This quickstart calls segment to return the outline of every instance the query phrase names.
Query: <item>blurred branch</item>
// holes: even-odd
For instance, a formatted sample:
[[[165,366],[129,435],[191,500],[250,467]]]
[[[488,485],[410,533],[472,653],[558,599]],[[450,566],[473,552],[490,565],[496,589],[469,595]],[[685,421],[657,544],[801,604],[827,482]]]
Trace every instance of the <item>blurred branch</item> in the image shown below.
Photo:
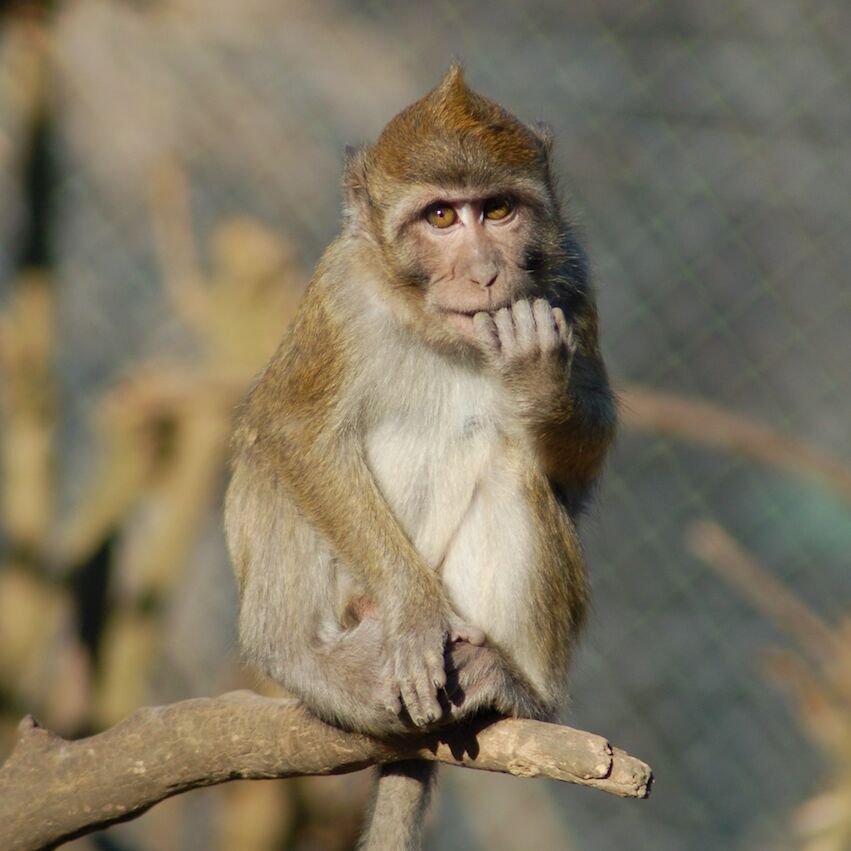
[[[0,9],[0,100],[4,108],[4,116],[0,162],[8,155],[15,160],[25,159],[28,152],[31,130],[44,118],[48,105],[52,66],[51,43],[45,17],[37,7],[46,5],[24,2],[13,2]]]
[[[12,20],[0,35],[0,102],[10,105],[17,138],[1,140],[0,151],[7,147],[17,158],[24,214],[20,235],[13,241],[12,254],[15,271],[10,302],[0,317],[0,396],[4,426],[0,446],[5,477],[0,508],[0,520],[15,552],[32,566],[40,566],[52,510],[53,474],[52,445],[56,414],[55,384],[53,378],[55,299],[51,274],[55,172],[51,148],[52,123],[51,102],[51,57],[46,29],[39,17],[30,14],[36,4],[16,3],[8,10]],[[10,77],[15,85],[5,82]]]
[[[244,691],[140,710],[115,727],[90,738],[71,743],[42,728],[29,715],[21,722],[17,746],[0,770],[0,845],[9,851],[21,851],[49,847],[120,821],[132,819],[163,799],[192,789],[240,779],[264,779],[354,772],[373,764],[416,758],[528,777],[541,776],[589,786],[623,797],[647,798],[652,777],[648,766],[594,734],[558,725],[520,719],[487,720],[472,728],[456,728],[440,734],[391,743],[341,731],[314,718],[294,700],[275,700]]]
[[[201,324],[208,311],[207,300],[203,291],[201,267],[191,221],[188,180],[184,170],[172,158],[161,161],[151,176],[148,194],[154,243],[157,252],[165,288],[175,312],[190,325]]]
[[[794,826],[803,840],[802,851],[846,851],[851,845],[851,682],[851,618],[846,618],[836,628],[825,622],[799,597],[776,578],[716,523],[702,522],[693,525],[688,534],[688,542],[692,551],[714,569],[762,613],[788,634],[807,655],[777,650],[765,654],[764,667],[771,679],[785,687],[795,701],[804,731],[822,751],[832,775],[826,790],[811,799],[798,810]]]
[[[833,630],[802,600],[788,589],[748,553],[718,524],[709,521],[697,522],[690,528],[687,539],[691,550],[716,571],[767,617],[792,637],[816,659],[822,660],[836,650],[839,642]]]
[[[53,444],[56,416],[56,389],[53,371],[55,348],[55,298],[52,286],[45,274],[32,270],[17,276],[9,305],[0,314],[0,411],[3,421],[0,444],[4,480],[0,495],[0,522],[13,550],[35,566],[41,564],[53,514],[54,472]]]
[[[781,470],[817,481],[829,487],[845,501],[851,504],[851,468],[800,439],[786,435],[774,429],[706,402],[688,399],[641,387],[632,385],[619,389],[622,423],[629,428],[652,430],[715,448],[740,454]]]

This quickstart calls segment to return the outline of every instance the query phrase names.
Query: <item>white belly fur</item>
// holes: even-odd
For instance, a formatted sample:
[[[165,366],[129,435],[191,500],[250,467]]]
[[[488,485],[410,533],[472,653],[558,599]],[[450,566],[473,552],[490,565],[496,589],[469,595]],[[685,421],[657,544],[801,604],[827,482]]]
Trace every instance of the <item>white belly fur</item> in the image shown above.
[[[496,426],[499,390],[488,376],[443,368],[438,375],[432,373],[409,378],[418,383],[430,377],[429,385],[406,395],[409,404],[378,422],[367,435],[367,459],[376,481],[406,533],[429,564],[441,572],[448,595],[459,615],[484,630],[490,639],[504,646],[534,683],[544,676],[536,657],[535,644],[516,602],[529,599],[525,589],[530,577],[534,548],[531,536],[533,527],[517,470],[512,464]]]

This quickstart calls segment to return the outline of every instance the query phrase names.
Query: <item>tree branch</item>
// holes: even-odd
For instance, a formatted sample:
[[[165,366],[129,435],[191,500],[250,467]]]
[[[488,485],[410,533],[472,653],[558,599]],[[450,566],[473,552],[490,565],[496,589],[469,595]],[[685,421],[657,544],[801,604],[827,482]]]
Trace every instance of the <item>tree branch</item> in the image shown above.
[[[733,452],[794,475],[801,476],[825,485],[846,502],[851,503],[851,470],[846,464],[802,440],[708,402],[690,399],[635,385],[618,388],[622,423],[628,428],[656,431],[718,449]]]
[[[390,743],[338,730],[309,715],[297,701],[265,698],[247,690],[212,698],[202,698],[140,710],[109,730],[84,740],[68,741],[42,728],[29,715],[21,722],[19,739],[10,757],[0,768],[0,847],[12,851],[30,851],[55,845],[120,821],[134,818],[163,799],[196,788],[241,779],[263,779],[353,772],[372,765],[414,757],[527,777],[542,776],[590,786],[623,797],[647,798],[652,778],[650,768],[597,735],[554,724],[517,719],[488,719],[476,725]]]

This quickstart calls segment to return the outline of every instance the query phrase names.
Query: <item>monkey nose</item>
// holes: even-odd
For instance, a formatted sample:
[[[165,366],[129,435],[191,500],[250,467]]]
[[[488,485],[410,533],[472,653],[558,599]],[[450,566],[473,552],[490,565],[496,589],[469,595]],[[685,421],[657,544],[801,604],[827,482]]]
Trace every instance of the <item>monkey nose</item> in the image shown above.
[[[498,271],[491,270],[487,270],[470,277],[472,282],[483,289],[488,289],[496,282],[498,275]]]

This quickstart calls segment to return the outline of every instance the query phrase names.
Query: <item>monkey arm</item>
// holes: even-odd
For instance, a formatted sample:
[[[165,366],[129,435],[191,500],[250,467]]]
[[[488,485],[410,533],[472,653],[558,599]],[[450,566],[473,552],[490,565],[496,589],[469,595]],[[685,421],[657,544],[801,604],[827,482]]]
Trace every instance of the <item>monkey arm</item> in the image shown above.
[[[565,324],[574,343],[574,355],[556,383],[551,405],[541,405],[542,417],[537,421],[535,432],[544,470],[550,479],[580,500],[584,499],[599,474],[614,437],[617,418],[615,402],[600,349],[597,311],[593,292],[586,282],[572,291],[564,306]]]
[[[385,696],[386,709],[398,713],[400,697],[417,725],[428,723],[440,716],[436,690],[445,684],[444,647],[451,633],[475,641],[478,631],[463,626],[452,611],[439,577],[426,563],[401,528],[374,479],[366,461],[362,431],[362,400],[353,400],[351,391],[358,341],[349,339],[330,295],[317,285],[309,293],[292,333],[250,395],[236,439],[262,469],[271,470],[276,486],[283,489],[315,530],[319,532],[341,564],[372,597],[387,631],[388,643],[386,680],[396,691]]]
[[[595,350],[587,354],[577,351],[568,381],[552,407],[543,407],[544,416],[532,425],[543,469],[546,475],[559,486],[580,496],[586,494],[597,478],[614,437],[616,424],[616,412],[614,399],[599,352]]]
[[[440,618],[445,615],[448,605],[438,576],[425,562],[400,527],[366,464],[358,438],[350,434],[337,433],[315,436],[310,442],[295,428],[285,442],[275,448],[286,487],[304,513],[331,545],[336,555],[357,580],[364,584],[392,633],[417,616]]]
[[[349,328],[337,293],[326,279],[334,275],[325,267],[336,262],[333,249],[323,260],[316,279],[309,288],[293,328],[252,391],[243,410],[236,436],[237,452],[252,454],[262,470],[270,470],[278,483],[289,493],[311,524],[322,534],[343,564],[366,587],[391,629],[420,612],[424,618],[441,618],[448,609],[439,580],[404,533],[375,482],[365,459],[362,433],[363,403],[352,390],[357,377],[358,350],[364,345]]]
[[[397,523],[366,463],[357,435],[336,432],[315,436],[309,443],[298,427],[291,429],[287,441],[278,445],[275,452],[286,488],[310,522],[330,544],[335,555],[356,580],[362,583],[373,599],[387,629],[389,653],[392,663],[386,677],[397,685],[415,723],[432,720],[439,715],[435,691],[445,683],[443,649],[452,628],[451,611],[439,577],[425,562]],[[387,708],[396,711],[398,698],[392,696]]]
[[[585,302],[569,321],[560,307],[554,307],[542,298],[531,304],[523,300],[496,312],[492,319],[488,314],[477,314],[474,320],[478,340],[490,364],[501,376],[522,426],[531,433],[544,473],[560,488],[581,502],[597,477],[614,434],[616,410],[597,342],[596,321],[592,302]]]

